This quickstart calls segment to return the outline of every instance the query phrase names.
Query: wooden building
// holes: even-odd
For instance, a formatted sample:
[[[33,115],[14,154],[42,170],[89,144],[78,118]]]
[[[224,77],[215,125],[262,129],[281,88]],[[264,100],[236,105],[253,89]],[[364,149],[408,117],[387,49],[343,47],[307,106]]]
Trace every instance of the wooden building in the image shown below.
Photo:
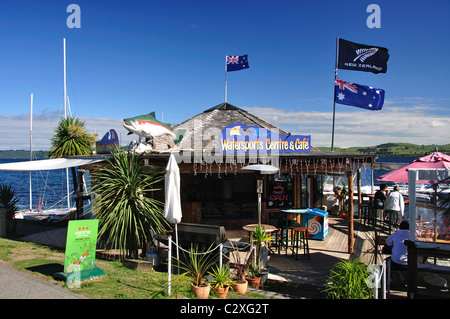
[[[349,177],[349,190],[353,190],[353,176],[362,166],[372,166],[374,162],[374,155],[354,155],[322,152],[311,145],[311,136],[293,135],[257,117],[242,109],[227,103],[222,103],[203,112],[175,126],[174,131],[182,134],[175,147],[167,149],[164,139],[156,139],[156,150],[142,155],[146,163],[165,169],[170,153],[174,154],[179,165],[181,177],[182,221],[187,222],[222,225],[229,229],[241,229],[243,225],[257,223],[257,209],[256,174],[241,169],[249,164],[269,164],[279,168],[279,173],[264,176],[261,213],[263,223],[273,223],[281,209],[291,207],[295,208],[320,207],[322,203],[322,177],[326,175]],[[349,229],[352,233],[353,217],[350,213],[349,222]],[[353,245],[349,236],[349,251]]]

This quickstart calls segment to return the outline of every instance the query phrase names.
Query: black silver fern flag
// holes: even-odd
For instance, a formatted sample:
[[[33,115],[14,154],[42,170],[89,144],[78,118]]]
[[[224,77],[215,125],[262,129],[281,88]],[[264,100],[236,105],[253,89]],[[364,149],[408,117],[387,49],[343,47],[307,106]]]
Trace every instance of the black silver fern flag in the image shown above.
[[[389,58],[388,48],[373,46],[355,43],[339,38],[338,39],[338,62],[337,69],[343,69],[376,73],[386,73],[387,69],[387,62]]]

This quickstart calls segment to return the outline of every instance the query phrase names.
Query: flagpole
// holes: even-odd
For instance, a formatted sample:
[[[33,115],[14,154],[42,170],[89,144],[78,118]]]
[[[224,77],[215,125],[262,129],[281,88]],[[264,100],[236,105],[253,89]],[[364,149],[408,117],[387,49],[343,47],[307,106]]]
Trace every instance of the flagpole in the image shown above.
[[[225,59],[225,103],[227,103],[227,59]]]
[[[334,141],[335,121],[335,101],[336,91],[335,93],[336,88],[335,83],[333,83],[334,87],[333,106],[333,113],[332,132],[331,151],[332,153],[334,150]],[[335,82],[337,77],[338,63],[338,57],[339,43],[339,39],[337,36],[336,41],[336,54],[335,67],[334,82]]]

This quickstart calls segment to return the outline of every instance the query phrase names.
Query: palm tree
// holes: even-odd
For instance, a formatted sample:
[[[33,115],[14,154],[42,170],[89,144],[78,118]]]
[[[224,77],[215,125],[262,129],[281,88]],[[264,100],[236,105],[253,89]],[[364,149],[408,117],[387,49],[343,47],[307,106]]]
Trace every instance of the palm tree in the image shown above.
[[[90,154],[94,146],[95,146],[96,136],[85,131],[84,126],[85,123],[79,119],[74,117],[67,117],[60,121],[54,131],[54,134],[51,140],[51,150],[49,154],[49,158],[57,158],[76,155],[86,155]],[[77,194],[77,182],[76,171],[74,167],[71,168],[74,190]],[[81,208],[81,205],[78,200],[76,201],[77,207],[77,215]]]
[[[51,140],[52,143],[49,158],[57,158],[74,155],[86,155],[90,154],[94,145],[96,139],[95,135],[86,132],[84,128],[84,122],[77,118],[73,117],[68,117],[61,120],[55,129],[54,134]]]
[[[156,172],[151,167],[151,172],[143,173],[144,165],[138,155],[117,149],[112,155],[111,159],[106,158],[107,164],[92,173],[93,182],[92,191],[96,196],[92,209],[99,221],[99,238],[105,238],[107,247],[120,250],[121,257],[137,258],[139,248],[143,248],[152,239],[152,235],[164,232],[168,225],[163,216],[163,202],[153,198],[153,193],[158,190],[154,186],[163,180],[164,176],[162,172]]]

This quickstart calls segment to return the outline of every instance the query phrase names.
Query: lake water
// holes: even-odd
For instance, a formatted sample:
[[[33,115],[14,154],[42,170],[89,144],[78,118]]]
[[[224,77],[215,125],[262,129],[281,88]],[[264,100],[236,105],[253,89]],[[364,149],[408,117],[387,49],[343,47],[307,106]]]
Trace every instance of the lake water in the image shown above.
[[[66,169],[58,169],[60,170],[38,171],[31,171],[32,181],[32,201],[34,210],[38,207],[39,200],[41,197],[41,209],[58,208],[63,208],[67,207],[67,200],[65,199],[67,194],[66,177]],[[0,185],[10,185],[19,201],[17,205],[20,210],[29,208],[29,186],[30,172],[26,171],[0,171]],[[27,161],[27,159],[19,159],[15,160],[11,159],[0,159],[0,163],[5,163]],[[71,170],[69,168],[69,187],[71,193],[73,190]],[[71,201],[72,208],[74,205],[73,201]]]

